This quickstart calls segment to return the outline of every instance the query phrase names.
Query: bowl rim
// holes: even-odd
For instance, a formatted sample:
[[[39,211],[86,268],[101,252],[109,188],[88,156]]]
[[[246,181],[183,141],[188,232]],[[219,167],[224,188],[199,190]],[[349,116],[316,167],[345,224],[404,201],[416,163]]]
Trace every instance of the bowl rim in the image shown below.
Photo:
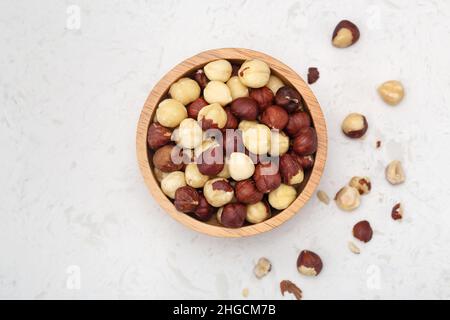
[[[264,53],[244,48],[221,48],[201,52],[181,62],[164,75],[148,95],[141,112],[137,127],[136,138],[136,146],[138,165],[150,192],[161,207],[175,219],[184,225],[196,231],[216,237],[242,237],[256,235],[274,229],[293,217],[306,203],[312,196],[320,181],[325,165],[327,153],[327,133],[324,115],[316,98],[312,91],[303,79],[292,69],[280,61]],[[183,76],[204,65],[209,62],[218,59],[237,60],[260,59],[267,63],[271,69],[284,78],[301,94],[308,108],[318,139],[318,146],[315,157],[315,162],[311,174],[303,189],[291,205],[266,221],[260,223],[237,228],[229,228],[208,224],[176,210],[173,204],[162,191],[155,177],[148,158],[147,141],[147,131],[156,110],[157,104],[168,91],[171,84]]]

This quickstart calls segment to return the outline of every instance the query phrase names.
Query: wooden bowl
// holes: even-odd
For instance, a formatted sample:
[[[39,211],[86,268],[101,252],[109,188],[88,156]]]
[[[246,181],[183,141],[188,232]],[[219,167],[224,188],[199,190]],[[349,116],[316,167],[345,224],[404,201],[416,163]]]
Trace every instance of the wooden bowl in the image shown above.
[[[210,235],[220,237],[240,237],[254,235],[268,231],[282,224],[296,214],[310,198],[318,185],[325,165],[327,150],[327,134],[325,120],[317,99],[303,79],[293,70],[281,62],[266,54],[248,49],[236,48],[224,48],[202,52],[180,63],[171,70],[158,82],[149,95],[143,107],[138,124],[136,142],[138,163],[146,184],[153,196],[163,209],[175,219],[191,229]],[[264,222],[235,229],[223,227],[213,222],[202,222],[176,210],[173,204],[163,193],[152,171],[152,165],[149,161],[146,141],[148,128],[151,123],[158,104],[166,95],[171,84],[185,75],[189,74],[213,60],[222,59],[241,63],[245,60],[255,58],[265,61],[270,67],[273,74],[281,78],[284,82],[296,88],[302,96],[310,113],[318,138],[318,147],[315,157],[315,164],[309,176],[304,179],[303,189],[294,202],[287,208]]]

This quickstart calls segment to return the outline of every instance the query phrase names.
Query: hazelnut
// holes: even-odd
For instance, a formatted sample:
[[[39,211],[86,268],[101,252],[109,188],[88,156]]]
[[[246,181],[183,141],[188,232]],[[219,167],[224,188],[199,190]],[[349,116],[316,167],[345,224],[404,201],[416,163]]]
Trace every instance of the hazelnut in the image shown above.
[[[240,97],[242,98],[238,98],[231,103],[231,112],[237,117],[242,120],[256,120],[258,116],[259,112],[257,101],[252,98],[248,97]]]
[[[180,102],[184,105],[188,104],[199,98],[201,91],[200,87],[196,81],[189,78],[182,78],[177,81],[170,86],[169,93],[172,98]]]
[[[273,75],[272,74],[269,78],[269,81],[266,86],[267,87],[271,90],[274,95],[277,93],[278,89],[284,86],[284,84],[281,79]]]
[[[404,210],[403,209],[403,205],[402,207],[401,203],[397,203],[392,209],[391,215],[392,219],[397,220],[402,219]]]
[[[191,118],[187,118],[182,121],[177,129],[173,132],[172,139],[174,141],[180,146],[184,148],[191,149],[195,148],[202,144],[203,138],[203,133],[202,129],[196,120]]]
[[[366,119],[364,115],[357,113],[350,113],[343,121],[341,127],[342,130],[345,135],[350,138],[361,138],[366,132],[368,128],[368,124]]]
[[[255,167],[251,158],[243,153],[237,152],[233,152],[230,156],[228,162],[228,168],[230,175],[235,181],[239,181],[244,180],[252,176],[254,172]]]
[[[255,266],[253,271],[256,278],[260,279],[267,275],[271,270],[272,266],[270,261],[266,258],[262,257],[263,258],[260,258]]]
[[[283,296],[285,292],[288,292],[294,295],[297,300],[301,300],[302,298],[302,290],[299,288],[292,282],[288,280],[284,280],[280,282],[280,290]]]
[[[371,240],[373,233],[373,231],[368,221],[364,220],[355,224],[353,228],[353,236],[357,239],[364,242],[367,242]]]
[[[222,146],[213,144],[202,152],[196,159],[197,166],[201,174],[209,176],[214,176],[223,170],[224,166],[224,162],[223,151]]]
[[[286,132],[289,136],[294,137],[299,133],[299,130],[305,127],[310,127],[311,125],[311,119],[308,113],[302,111],[298,111],[289,115],[289,119],[285,129]]]
[[[235,195],[237,200],[242,203],[247,204],[253,204],[258,202],[262,200],[263,197],[263,193],[259,192],[256,186],[254,181],[250,179],[247,180],[239,181],[238,181],[235,186]]]
[[[178,126],[183,119],[187,118],[187,111],[183,104],[178,101],[174,99],[166,99],[159,103],[156,111],[156,115],[158,122],[162,125],[166,127],[173,128]]]
[[[296,189],[294,187],[284,184],[280,184],[280,186],[274,190],[270,192],[268,198],[270,205],[274,208],[278,210],[282,210],[286,208],[296,199],[297,195]]]
[[[184,172],[180,171],[176,171],[169,173],[161,182],[161,188],[164,194],[173,199],[175,198],[176,189],[186,186],[185,177],[185,176]]]
[[[217,219],[219,223],[227,227],[233,228],[237,228],[242,227],[245,221],[246,213],[246,206],[240,203],[230,203],[219,209],[217,213]]]
[[[187,185],[192,187],[195,188],[202,188],[207,181],[209,180],[209,176],[205,175],[204,175],[200,172],[196,163],[190,163],[186,166],[185,171],[185,177]]]
[[[303,156],[312,154],[316,152],[318,143],[316,132],[314,128],[310,127],[304,127],[299,130],[296,136],[293,141],[293,150],[299,155]]]
[[[303,181],[304,177],[303,169],[293,156],[289,154],[285,154],[280,157],[280,171],[283,182],[288,185],[293,185],[301,183]]]
[[[177,148],[172,145],[166,145],[158,149],[157,149],[153,156],[153,163],[156,168],[164,172],[171,172],[181,170],[183,167],[183,161],[179,158],[181,149]]]
[[[204,72],[203,69],[198,69],[195,73],[193,77],[194,79],[198,84],[202,90],[204,89],[209,81]]]
[[[286,110],[283,108],[279,106],[275,105],[272,105],[267,107],[263,113],[262,113],[260,121],[264,124],[268,126],[269,128],[274,129],[282,130],[287,124],[289,120],[289,116]]]
[[[211,80],[225,82],[230,78],[232,72],[232,68],[231,63],[226,60],[222,59],[210,62],[204,66],[204,72],[209,80]]]
[[[357,42],[360,36],[359,28],[353,23],[347,20],[343,20],[338,23],[334,30],[332,37],[332,42],[333,46],[340,48],[345,48],[350,46]]]
[[[223,137],[223,146],[227,156],[229,156],[234,152],[245,152],[245,148],[243,144],[242,136],[242,132],[239,130],[226,130]]]
[[[242,132],[243,142],[245,147],[251,152],[258,155],[262,154],[266,154],[269,152],[271,145],[271,133],[270,129],[266,126],[262,124],[256,124],[249,127]]]
[[[302,168],[305,170],[311,169],[314,165],[315,160],[313,155],[301,156],[297,155],[294,151],[294,153],[290,154],[296,157],[295,158]]]
[[[309,68],[308,69],[308,73],[307,78],[308,84],[312,84],[316,82],[319,79],[320,75],[318,69],[315,67],[311,67]]]
[[[189,118],[197,119],[198,118],[198,114],[202,108],[208,105],[208,103],[202,98],[198,98],[188,105],[187,110],[187,111]]]
[[[351,211],[359,207],[360,203],[360,195],[359,191],[355,188],[350,186],[345,186],[338,191],[335,197],[335,199],[336,203],[341,210],[347,211]]]
[[[361,195],[367,194],[370,192],[371,188],[371,182],[369,177],[363,177],[355,176],[354,178],[353,176],[348,185],[357,189]]]
[[[231,94],[229,87],[224,83],[219,81],[210,81],[206,86],[203,93],[204,94],[204,98],[207,102],[211,104],[216,103],[220,104],[221,106],[225,106],[233,100]]]
[[[247,209],[246,220],[250,223],[254,224],[262,222],[270,218],[271,214],[270,208],[268,204],[264,201],[260,201],[253,204],[249,204],[247,205]]]
[[[275,96],[275,103],[278,105],[283,107],[289,113],[291,113],[295,111],[301,107],[302,101],[301,95],[293,88],[289,86],[284,86],[278,90]]]
[[[238,75],[241,82],[248,87],[253,88],[259,88],[264,86],[268,83],[270,75],[270,69],[268,65],[264,62],[257,59],[249,60],[244,62],[238,72]]]
[[[289,137],[283,132],[279,132],[279,131],[275,130],[271,131],[271,143],[269,152],[271,156],[279,156],[284,154],[288,151],[290,143],[289,141]]]
[[[398,81],[394,80],[390,80],[385,82],[378,87],[378,92],[384,102],[392,106],[394,106],[401,102],[404,96],[404,89],[402,83]]]
[[[203,189],[203,193],[208,203],[214,207],[221,207],[228,203],[232,200],[234,195],[234,191],[228,180],[221,178],[216,178],[206,182]],[[245,214],[244,217],[245,220]]]
[[[193,213],[194,213],[194,217],[201,221],[207,221],[211,218],[215,211],[215,208],[209,204],[203,194],[199,193],[199,202],[197,207]]]
[[[386,178],[388,182],[394,185],[400,184],[404,182],[406,177],[400,161],[396,160],[390,162],[386,168],[385,173]]]
[[[177,210],[181,212],[187,213],[194,212],[197,208],[199,204],[199,195],[196,189],[190,186],[184,186],[177,189],[175,193],[175,199],[174,204]]]
[[[252,89],[250,92],[250,97],[252,97],[258,104],[260,111],[264,111],[268,106],[272,105],[273,99],[274,99],[274,95],[272,91],[267,87],[262,87],[260,88]]]
[[[243,132],[249,128],[253,127],[259,123],[257,121],[253,121],[243,120],[239,122],[238,129]]]
[[[322,261],[320,257],[320,256],[313,252],[308,250],[303,250],[299,255],[297,261],[297,268],[299,272],[300,273],[307,276],[317,276],[321,272],[323,265]]]
[[[162,171],[155,167],[154,168],[153,170],[155,177],[160,184],[161,182],[169,173],[165,172]]]
[[[157,123],[152,123],[149,127],[148,132],[147,139],[148,147],[155,150],[165,145],[170,142],[171,134],[172,136],[172,131],[169,129]]]
[[[225,111],[221,105],[217,103],[214,103],[204,107],[199,111],[197,119],[201,124],[203,130],[214,128],[218,128],[220,129],[224,128],[227,122],[227,115]]]
[[[218,177],[227,179],[231,177],[229,170],[229,166],[227,162],[226,160],[223,168],[222,171],[219,172],[216,176]]]
[[[227,116],[227,121],[224,127],[224,129],[237,129],[238,125],[238,120],[232,113],[229,107],[224,108],[225,111]]]
[[[274,162],[264,163],[260,163],[256,166],[255,171],[253,178],[255,182],[256,186],[259,191],[263,193],[267,193],[279,187],[281,183],[281,177],[278,167]]]
[[[241,82],[238,77],[239,76],[233,76],[226,83],[230,90],[231,94],[233,100],[241,97],[245,97],[249,96],[249,91],[247,87],[241,83]]]
[[[329,204],[330,200],[329,196],[324,191],[320,190],[317,192],[317,196],[319,200],[327,205]]]

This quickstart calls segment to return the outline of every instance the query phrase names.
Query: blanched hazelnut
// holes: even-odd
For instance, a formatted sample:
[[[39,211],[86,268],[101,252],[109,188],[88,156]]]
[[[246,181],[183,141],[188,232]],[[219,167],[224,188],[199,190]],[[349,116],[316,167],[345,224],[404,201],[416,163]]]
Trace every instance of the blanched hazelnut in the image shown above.
[[[170,86],[169,93],[172,98],[180,102],[184,105],[186,105],[192,102],[197,99],[200,95],[201,89],[197,82],[189,78],[182,78],[177,81]]]
[[[233,199],[234,193],[234,189],[226,179],[220,178],[216,178],[206,182],[203,189],[203,193],[205,197],[209,204],[210,204],[214,207],[221,207],[228,203]]]
[[[274,129],[282,130],[287,124],[289,120],[289,116],[286,110],[283,108],[279,106],[275,105],[269,105],[264,111],[261,116],[260,122],[268,126],[269,128]]]
[[[245,204],[252,204],[261,201],[263,197],[263,193],[259,192],[257,188],[256,187],[255,182],[251,179],[246,179],[248,180],[238,181],[235,186],[235,195],[237,200]]]
[[[166,127],[173,128],[178,126],[183,119],[187,118],[187,111],[182,103],[174,99],[164,99],[158,106],[156,112],[156,116],[160,124]]]
[[[338,191],[335,197],[335,200],[338,207],[342,210],[347,211],[351,211],[359,207],[360,205],[360,194],[358,190],[356,188],[348,186],[345,186]]]
[[[200,172],[196,163],[190,163],[186,166],[185,173],[185,177],[187,185],[192,187],[195,188],[202,188],[207,181],[209,180],[209,176],[205,175],[204,175]]]
[[[289,142],[289,137],[283,132],[273,130],[272,132],[271,130],[271,143],[270,150],[269,152],[271,156],[279,156],[284,154],[288,151],[290,143]]]
[[[246,220],[250,223],[257,224],[255,223],[260,223],[270,218],[271,214],[270,208],[268,204],[264,201],[260,201],[253,204],[248,204],[246,208],[247,209]]]
[[[243,142],[245,146],[248,150],[254,154],[260,155],[261,154],[265,154],[269,152],[271,145],[271,133],[270,129],[266,126],[262,124],[258,124],[249,127],[242,132]]]
[[[220,104],[221,106],[225,106],[233,100],[231,94],[229,87],[224,83],[219,81],[210,81],[206,86],[203,93],[204,94],[204,98],[207,102],[211,104],[216,103]]]
[[[244,223],[246,215],[246,206],[242,204],[238,203],[230,203],[219,209],[217,213],[217,218],[218,222],[227,227],[232,228],[236,228],[241,227]]]
[[[268,106],[272,105],[272,103],[274,99],[274,95],[272,91],[267,87],[262,87],[260,88],[252,89],[250,93],[250,97],[252,97],[258,104],[260,111],[264,111]]]
[[[174,199],[176,190],[179,188],[186,186],[185,177],[185,176],[184,172],[180,171],[176,171],[169,173],[161,182],[161,188],[164,194],[165,194],[170,198]]]
[[[181,212],[187,213],[194,212],[197,208],[199,204],[199,195],[196,189],[190,186],[184,186],[177,189],[175,193],[175,199],[174,204],[176,209]]]
[[[177,148],[172,145],[166,145],[158,149],[157,149],[153,156],[153,163],[156,168],[164,172],[171,172],[181,170],[183,167],[183,159],[180,155],[181,149]]]
[[[347,20],[341,20],[337,25],[334,30],[332,37],[332,42],[333,46],[340,48],[345,48],[350,46],[357,42],[360,36],[359,28],[353,23]]]
[[[369,222],[365,220],[363,220],[354,225],[353,230],[353,236],[357,239],[364,242],[367,242],[371,240],[373,233],[373,231]]]
[[[253,98],[249,97],[240,97],[242,98],[238,98],[231,103],[231,112],[237,117],[242,120],[256,120],[258,116],[259,112],[258,104],[257,103]]]
[[[368,128],[368,124],[366,119],[364,115],[357,113],[350,113],[343,121],[341,127],[342,130],[345,135],[350,138],[361,138],[366,132]]]
[[[296,112],[291,114],[290,113],[288,122],[285,128],[285,131],[289,136],[294,137],[299,133],[300,129],[311,126],[311,119],[308,113],[302,111],[298,111]]]
[[[370,178],[368,177],[363,177],[355,176],[354,178],[353,176],[348,185],[357,189],[361,195],[367,194],[369,193],[371,189],[371,185]]]
[[[302,100],[301,96],[298,92],[298,91],[293,88],[289,86],[284,86],[278,90],[275,96],[275,103],[278,105],[283,107],[289,113],[291,113],[299,109],[302,104]]]
[[[251,158],[245,154],[240,152],[233,152],[229,157],[228,164],[228,168],[230,175],[235,181],[239,181],[244,180],[252,176],[254,172],[255,167]]]
[[[295,188],[291,186],[285,184],[281,184],[278,188],[270,192],[268,198],[270,205],[274,208],[280,210],[286,209],[295,200],[297,196],[297,193]]]
[[[215,208],[210,205],[207,201],[203,194],[199,193],[199,203],[195,211],[194,212],[194,217],[201,221],[207,221],[211,218],[215,211]]]
[[[248,87],[253,88],[259,88],[264,86],[268,83],[270,75],[270,69],[268,65],[264,62],[257,59],[249,60],[244,62],[239,70],[238,75],[242,83]]]
[[[273,75],[272,74],[269,78],[269,80],[266,86],[267,87],[272,91],[274,95],[277,93],[278,89],[279,89],[284,86],[284,84],[281,79]]]
[[[230,78],[232,72],[232,68],[231,63],[226,60],[222,59],[210,62],[204,66],[204,71],[209,80],[211,80],[225,82]]]
[[[229,107],[224,108],[225,111],[227,116],[227,121],[224,127],[224,129],[236,129],[238,126],[238,120],[232,113]]]
[[[154,168],[153,170],[155,177],[160,184],[161,182],[169,173],[165,172],[162,171],[155,167]]]
[[[149,126],[147,138],[147,143],[150,148],[155,150],[165,145],[170,142],[170,137],[171,139],[172,132],[170,129],[163,126],[157,123],[153,123]]]
[[[227,179],[231,177],[229,170],[229,166],[227,162],[227,160],[225,160],[224,166],[222,170],[222,171],[219,172],[216,176],[218,177]]]
[[[394,185],[400,184],[404,182],[406,177],[402,166],[400,161],[396,160],[395,160],[391,162],[390,162],[386,168],[385,173],[386,178],[388,182]]]
[[[203,69],[198,69],[195,73],[193,77],[194,77],[194,79],[199,85],[202,90],[204,89],[209,81],[204,72]]]
[[[264,258],[260,258],[254,268],[254,274],[259,280],[270,272],[272,267],[271,263],[268,259],[263,257]]]
[[[259,191],[263,193],[267,193],[279,187],[281,183],[281,177],[278,166],[273,162],[267,163],[260,163],[256,166],[255,171],[253,178],[255,181],[256,186]]]
[[[196,119],[198,118],[198,114],[202,108],[208,105],[208,103],[202,98],[198,98],[188,105],[187,110],[188,116],[191,118]]]
[[[378,87],[378,92],[384,102],[392,106],[394,106],[401,102],[404,96],[404,89],[402,83],[398,81],[394,80],[390,80],[385,82]]]
[[[223,170],[224,166],[224,162],[223,149],[220,145],[212,144],[197,157],[196,160],[197,166],[201,174],[209,176],[215,176]]]
[[[213,128],[217,128],[221,129],[224,128],[227,122],[227,115],[224,109],[219,103],[214,103],[204,107],[199,111],[197,120],[201,123],[202,129],[205,130]]]
[[[191,149],[195,148],[202,144],[203,138],[203,133],[202,129],[196,120],[191,118],[187,118],[182,121],[177,129],[173,132],[172,139],[174,141],[179,145],[184,148]]]
[[[402,203],[398,203],[392,208],[391,215],[391,216],[393,220],[398,220],[403,218],[403,216],[404,210],[402,205],[400,204]]]
[[[302,168],[295,158],[289,154],[285,154],[280,157],[280,172],[284,183],[288,185],[293,185],[298,184],[302,182],[304,178],[304,173]]]
[[[323,267],[323,264],[321,259],[320,256],[313,252],[308,250],[303,250],[300,254],[297,260],[297,268],[299,272],[300,273],[307,276],[317,276],[321,271]]]
[[[295,152],[299,155],[303,156],[312,154],[316,152],[318,143],[317,136],[315,129],[311,127],[304,127],[299,130],[296,136],[293,141],[293,145],[292,147]]]
[[[242,83],[239,79],[238,76],[233,76],[226,83],[230,90],[231,94],[233,100],[241,97],[245,97],[249,96],[249,92],[248,88],[244,85]]]
[[[238,129],[243,132],[244,131],[251,127],[252,127],[258,124],[258,122],[257,121],[253,121],[243,120],[239,122]]]

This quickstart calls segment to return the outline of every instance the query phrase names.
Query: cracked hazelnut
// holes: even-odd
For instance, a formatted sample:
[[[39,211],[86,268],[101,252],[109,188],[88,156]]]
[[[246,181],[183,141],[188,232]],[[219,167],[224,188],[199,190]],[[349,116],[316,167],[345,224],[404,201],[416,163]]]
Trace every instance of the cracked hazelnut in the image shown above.
[[[299,133],[299,130],[305,127],[310,127],[311,125],[311,119],[308,113],[302,111],[298,111],[289,115],[289,119],[285,129],[286,132],[289,136],[294,137]]]
[[[281,183],[281,176],[278,167],[275,163],[270,162],[265,164],[261,163],[256,166],[255,171],[253,178],[255,182],[256,186],[259,191],[263,193],[267,193],[279,187]]]
[[[180,155],[180,149],[172,145],[166,145],[158,149],[157,149],[153,156],[153,163],[156,168],[164,172],[169,172],[181,170],[183,167],[183,161]]]
[[[244,62],[238,72],[238,75],[241,82],[248,87],[253,88],[259,88],[264,86],[268,83],[270,75],[270,69],[268,65],[264,62],[257,59],[249,60]]]
[[[231,94],[229,87],[224,83],[219,81],[210,81],[206,86],[203,93],[204,94],[204,98],[208,103],[212,104],[217,103],[223,106],[227,105],[229,103],[233,100]]]
[[[176,142],[180,146],[184,148],[191,149],[195,148],[202,144],[203,140],[203,133],[202,129],[196,120],[189,118],[185,118],[180,124],[178,128],[173,131],[172,140]]]
[[[200,172],[196,163],[190,163],[186,166],[185,171],[185,177],[187,185],[192,187],[195,188],[202,188],[207,181],[209,180],[209,176],[205,175],[204,175]]]
[[[404,89],[402,83],[398,81],[394,80],[390,80],[385,82],[378,87],[378,92],[384,102],[392,106],[394,106],[400,103],[404,96]]]
[[[203,189],[203,193],[208,203],[214,207],[221,207],[228,203],[232,200],[234,195],[234,191],[228,180],[221,178],[216,178],[206,182]]]
[[[282,177],[283,183],[289,185],[293,185],[301,183],[303,181],[304,177],[303,169],[293,156],[289,154],[285,154],[280,157],[280,172]]]
[[[208,105],[208,103],[202,98],[198,98],[188,105],[187,109],[188,117],[191,118],[196,119],[198,118],[198,114],[202,108]]]
[[[364,242],[367,242],[371,240],[373,233],[373,231],[371,227],[369,222],[365,220],[363,220],[354,225],[353,230],[353,236],[357,239]]]
[[[238,181],[235,186],[235,195],[237,200],[242,203],[247,204],[253,204],[258,202],[262,200],[263,196],[263,193],[259,192],[256,186],[254,181],[250,179],[246,179],[248,180]]]
[[[271,90],[274,95],[277,93],[278,89],[284,86],[284,85],[283,81],[279,78],[273,75],[272,74],[269,78],[269,81],[266,86],[267,87]]]
[[[229,107],[224,108],[224,109],[227,115],[227,121],[224,127],[224,129],[237,129],[238,125],[238,120],[232,113]]]
[[[366,119],[364,115],[357,113],[350,113],[343,121],[341,127],[342,130],[345,135],[350,138],[361,138],[366,132],[368,128],[368,124]]]
[[[283,107],[289,113],[291,113],[295,111],[300,107],[302,103],[301,96],[294,88],[288,86],[284,86],[278,90],[275,96],[275,103],[278,105]]]
[[[260,121],[264,124],[268,126],[269,128],[274,129],[282,130],[287,124],[289,120],[289,116],[286,110],[283,108],[279,106],[275,105],[272,105],[267,107],[263,113],[262,113]]]
[[[255,266],[253,271],[256,278],[260,279],[267,275],[271,270],[272,266],[271,262],[266,258],[262,257],[263,258],[260,258]]]
[[[213,215],[215,211],[215,208],[209,204],[203,194],[199,194],[199,203],[195,211],[194,212],[194,217],[201,221],[208,221]]]
[[[246,205],[239,203],[230,203],[219,209],[217,213],[217,219],[219,223],[226,227],[233,228],[237,228],[242,227],[245,221],[246,213]]]
[[[230,62],[226,60],[222,59],[210,62],[204,66],[204,72],[208,79],[214,81],[218,81],[225,82],[230,78],[232,71],[232,67]]]
[[[233,152],[230,156],[228,162],[228,168],[230,175],[235,181],[239,181],[244,180],[251,177],[254,173],[255,167],[251,158],[247,155],[243,153],[237,152]]]
[[[391,214],[392,219],[397,220],[402,219],[404,210],[403,209],[403,205],[402,207],[401,203],[397,203],[392,209]]]
[[[147,138],[148,147],[155,150],[165,145],[170,142],[170,137],[171,139],[172,132],[170,129],[163,126],[157,123],[153,123],[149,126]]]
[[[209,176],[214,176],[223,170],[224,166],[224,162],[223,151],[222,147],[213,143],[202,152],[196,159],[197,167],[201,174]]]
[[[299,130],[296,136],[293,141],[293,149],[298,155],[303,156],[310,155],[316,152],[318,143],[316,132],[314,128],[310,127],[304,127]]]
[[[268,106],[272,105],[273,99],[274,99],[274,95],[272,91],[267,87],[262,87],[260,88],[252,89],[250,92],[250,97],[252,97],[258,104],[260,111],[264,111]]]
[[[289,137],[283,132],[273,130],[271,133],[271,141],[270,148],[269,152],[271,156],[279,156],[284,154],[288,151],[290,144]]]
[[[308,250],[303,250],[300,254],[297,260],[297,268],[299,272],[300,273],[307,276],[317,276],[321,272],[323,265],[322,261],[320,257],[320,256],[313,252]]]
[[[199,111],[197,119],[201,124],[202,130],[207,130],[213,128],[217,128],[221,129],[224,128],[227,122],[227,115],[224,109],[219,103],[214,103],[204,107]]]
[[[390,162],[386,168],[385,173],[386,178],[388,182],[394,185],[400,184],[404,182],[406,177],[400,161],[396,160]]]
[[[294,152],[290,154],[293,156],[294,156],[297,161],[304,170],[306,170],[311,169],[314,165],[315,160],[313,155],[301,156],[298,155]]]
[[[243,141],[244,145],[251,153],[259,155],[268,153],[270,149],[271,145],[271,133],[270,129],[266,126],[262,124],[256,124],[245,129],[242,133]]]
[[[359,28],[353,23],[347,20],[343,20],[338,23],[334,30],[332,37],[332,42],[333,46],[340,48],[345,48],[350,46],[357,42],[360,36]]]
[[[187,111],[182,103],[174,99],[166,99],[159,103],[156,111],[156,115],[158,122],[162,125],[166,127],[173,128],[178,126],[183,119],[187,118]]]
[[[170,198],[174,200],[176,191],[179,188],[186,186],[185,177],[185,176],[184,172],[180,171],[176,171],[169,173],[161,182],[161,189],[165,195],[166,195]]]
[[[194,77],[194,79],[198,84],[202,90],[204,89],[209,81],[204,72],[203,69],[198,69],[195,73],[193,77]]]
[[[311,67],[307,69],[309,70],[308,71],[307,78],[308,84],[312,84],[316,82],[319,79],[320,75],[320,74],[317,68],[315,67]]]
[[[358,190],[356,188],[348,186],[345,186],[338,191],[335,197],[335,199],[336,203],[341,210],[347,211],[351,211],[359,207],[360,203],[360,194]]]
[[[169,93],[172,98],[180,102],[184,105],[188,104],[199,98],[201,91],[200,87],[196,81],[189,78],[182,78],[177,81],[170,86]]]
[[[233,76],[226,83],[230,90],[233,101],[234,100],[241,97],[247,97],[249,96],[249,92],[248,88],[244,85],[242,83],[237,76]]]
[[[297,195],[296,189],[293,187],[285,184],[281,184],[279,187],[269,193],[268,199],[271,206],[276,209],[278,210],[282,210],[286,208],[296,199]]]
[[[371,182],[369,177],[363,177],[355,176],[354,178],[353,176],[348,185],[357,189],[361,195],[367,194],[370,192],[371,188]]]
[[[283,296],[284,296],[285,292],[288,292],[294,295],[297,300],[301,300],[302,298],[302,290],[298,287],[292,282],[288,280],[284,280],[280,282],[280,290]]]
[[[175,193],[175,197],[174,204],[176,209],[181,212],[187,213],[194,212],[197,208],[199,204],[199,195],[196,189],[190,186],[184,186],[177,189]]]
[[[258,116],[259,112],[258,105],[256,101],[253,98],[249,97],[240,97],[242,98],[238,98],[231,103],[231,112],[238,118],[242,120],[256,120]]]
[[[260,201],[253,204],[248,204],[247,206],[247,210],[246,219],[248,222],[253,224],[260,223],[270,218],[271,214],[270,208],[268,204],[264,201]]]

